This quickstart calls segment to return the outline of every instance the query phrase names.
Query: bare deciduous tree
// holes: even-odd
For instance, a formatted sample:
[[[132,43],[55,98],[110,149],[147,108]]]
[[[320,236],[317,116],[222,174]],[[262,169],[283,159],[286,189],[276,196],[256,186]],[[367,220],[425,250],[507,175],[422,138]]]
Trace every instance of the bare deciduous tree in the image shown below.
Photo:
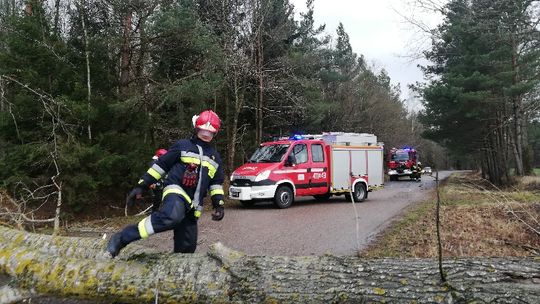
[[[14,209],[6,209],[2,216],[7,217],[13,221],[20,227],[27,223],[43,223],[54,222],[54,234],[58,233],[60,228],[60,220],[62,201],[62,178],[61,170],[58,163],[60,157],[59,140],[69,140],[71,132],[68,125],[62,119],[62,111],[65,110],[63,104],[47,94],[34,89],[12,77],[4,75],[0,75],[0,80],[8,81],[20,86],[34,95],[41,103],[44,115],[50,119],[50,134],[43,143],[44,146],[50,156],[50,160],[55,170],[49,180],[50,182],[43,185],[34,185],[30,186],[20,182],[14,190],[15,195],[14,198],[6,198]],[[38,211],[53,198],[56,198],[56,202],[55,217],[47,219],[36,219],[34,215]],[[32,202],[38,202],[38,208],[33,208],[30,206]],[[15,126],[16,124],[16,116],[12,114]]]

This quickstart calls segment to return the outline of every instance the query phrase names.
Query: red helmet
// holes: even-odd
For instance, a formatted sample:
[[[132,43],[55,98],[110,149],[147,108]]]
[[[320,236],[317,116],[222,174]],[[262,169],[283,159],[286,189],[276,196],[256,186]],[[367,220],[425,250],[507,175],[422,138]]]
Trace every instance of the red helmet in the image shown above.
[[[155,155],[153,157],[154,160],[158,159],[158,158],[168,152],[167,151],[166,149],[159,148],[161,149],[156,150]]]
[[[221,125],[221,122],[217,114],[211,110],[207,110],[202,112],[198,115],[193,116],[192,120],[194,128],[198,129],[203,130],[209,131],[216,134],[219,130]]]

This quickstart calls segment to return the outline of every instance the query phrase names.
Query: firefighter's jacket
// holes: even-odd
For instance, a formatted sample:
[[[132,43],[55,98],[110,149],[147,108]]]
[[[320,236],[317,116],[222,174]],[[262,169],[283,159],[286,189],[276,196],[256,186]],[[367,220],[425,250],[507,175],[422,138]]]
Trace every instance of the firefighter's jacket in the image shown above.
[[[198,218],[202,210],[203,199],[209,190],[211,196],[213,208],[223,205],[224,190],[222,185],[224,177],[221,159],[215,148],[210,144],[201,140],[195,136],[193,138],[180,140],[173,144],[166,154],[162,155],[148,170],[142,177],[138,184],[146,188],[162,178],[164,179],[163,200],[165,200],[168,194],[174,193],[180,195],[191,207],[195,209],[195,214]],[[187,167],[191,164],[197,164],[199,177],[196,187],[186,187],[181,184]],[[198,146],[201,147],[202,153],[200,155]]]

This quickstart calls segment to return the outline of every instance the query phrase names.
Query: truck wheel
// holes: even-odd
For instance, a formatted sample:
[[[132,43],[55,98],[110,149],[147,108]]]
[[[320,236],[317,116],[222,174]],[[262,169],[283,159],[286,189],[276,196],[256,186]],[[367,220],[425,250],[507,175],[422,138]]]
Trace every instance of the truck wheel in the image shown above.
[[[256,203],[252,200],[243,200],[241,201],[240,202],[243,207],[251,207]]]
[[[355,202],[360,202],[364,201],[367,196],[367,192],[366,188],[364,184],[360,182],[359,182],[355,185],[354,189],[353,196]]]
[[[330,194],[323,194],[319,195],[314,195],[315,200],[320,201],[324,201],[329,200],[332,195]]]
[[[390,177],[390,181],[397,181],[398,177],[394,175],[391,175]]]
[[[281,209],[287,208],[290,207],[294,200],[294,195],[292,190],[289,186],[282,185],[277,188],[274,198],[274,202],[275,206]]]

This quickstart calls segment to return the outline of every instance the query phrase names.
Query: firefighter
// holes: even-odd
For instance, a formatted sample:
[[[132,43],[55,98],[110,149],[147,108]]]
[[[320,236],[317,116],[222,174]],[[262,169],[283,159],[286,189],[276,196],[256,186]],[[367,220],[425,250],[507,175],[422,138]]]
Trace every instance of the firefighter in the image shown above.
[[[224,218],[224,193],[222,185],[224,177],[220,157],[215,148],[211,145],[211,141],[220,129],[221,123],[217,114],[210,110],[206,110],[192,118],[195,134],[191,139],[180,140],[171,146],[167,153],[161,156],[141,178],[137,185],[129,194],[126,199],[126,204],[132,207],[141,194],[165,175],[161,208],[136,224],[127,226],[121,231],[113,235],[107,244],[107,250],[113,258],[119,254],[120,250],[133,241],[147,238],[153,234],[173,229],[174,235],[174,253],[191,253],[195,252],[197,240],[197,221],[201,215],[203,199],[209,189],[213,207],[212,220],[219,221]]]
[[[411,169],[413,173],[412,176],[416,181],[420,181],[421,179],[421,173],[422,167],[421,169],[421,164],[420,162],[416,162],[418,163],[412,165]]]
[[[164,177],[160,179],[155,183],[149,186],[152,199],[152,205],[151,212],[155,212],[159,210],[159,208],[161,205],[163,190],[163,181]],[[153,166],[158,159],[167,152],[167,150],[162,148],[161,148],[156,151],[154,156],[152,157],[152,161],[149,167]]]

